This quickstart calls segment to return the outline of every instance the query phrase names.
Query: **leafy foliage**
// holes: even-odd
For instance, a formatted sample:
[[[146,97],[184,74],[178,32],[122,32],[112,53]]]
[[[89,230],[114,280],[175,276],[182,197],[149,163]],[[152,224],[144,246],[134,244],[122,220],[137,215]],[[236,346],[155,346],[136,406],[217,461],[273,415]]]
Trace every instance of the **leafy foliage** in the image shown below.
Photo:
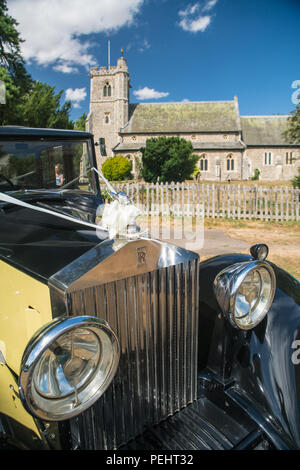
[[[30,90],[31,82],[31,76],[26,72],[24,61],[21,55],[20,48],[22,41],[16,28],[18,24],[15,19],[8,14],[7,4],[6,0],[0,0],[0,79],[5,83],[6,89],[6,105],[0,105],[0,123],[5,124],[21,124],[21,106],[22,97]]]
[[[254,171],[254,176],[250,179],[253,180],[259,180],[260,174],[261,173],[259,169],[257,167]]]
[[[283,134],[285,139],[289,144],[300,145],[300,103],[292,112],[288,119],[288,126],[287,130]],[[298,168],[298,173],[291,181],[294,188],[300,188],[300,168]],[[300,98],[300,93],[299,96]]]
[[[71,102],[69,101],[65,102],[61,108],[60,102],[63,91],[61,91],[57,94],[55,94],[55,86],[51,87],[50,85],[37,81],[34,82],[30,93],[25,98],[22,107],[23,121],[23,125],[32,127],[73,129],[73,124],[69,118],[69,114],[71,107]]]
[[[286,141],[291,144],[300,144],[300,104],[296,106],[296,107],[288,118],[288,126],[287,130],[283,133],[284,136]]]
[[[131,178],[131,162],[126,158],[122,156],[116,156],[107,159],[102,166],[102,171],[104,176],[110,181],[115,181],[127,179]]]
[[[298,175],[295,176],[291,181],[294,188],[299,188],[300,190],[300,166],[298,169]]]
[[[196,168],[196,163],[198,160],[198,156],[193,154],[193,149],[192,144],[184,139],[177,137],[160,137],[147,140],[142,159],[143,163],[143,168],[142,175],[146,182],[157,182],[159,178],[159,182],[181,182],[191,177]]]
[[[74,122],[74,129],[76,130],[85,131],[86,129],[86,123],[87,115],[88,114],[84,113]]]

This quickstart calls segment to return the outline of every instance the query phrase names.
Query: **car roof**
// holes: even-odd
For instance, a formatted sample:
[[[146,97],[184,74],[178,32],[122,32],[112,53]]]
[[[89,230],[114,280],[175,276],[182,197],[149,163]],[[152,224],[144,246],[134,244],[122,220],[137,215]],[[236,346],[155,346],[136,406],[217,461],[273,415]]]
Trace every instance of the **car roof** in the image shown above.
[[[48,129],[38,128],[34,128],[19,126],[0,126],[0,137],[27,137],[27,138],[31,136],[36,137],[64,138],[89,138],[93,136],[93,134],[84,131],[63,129],[54,129],[46,128]]]

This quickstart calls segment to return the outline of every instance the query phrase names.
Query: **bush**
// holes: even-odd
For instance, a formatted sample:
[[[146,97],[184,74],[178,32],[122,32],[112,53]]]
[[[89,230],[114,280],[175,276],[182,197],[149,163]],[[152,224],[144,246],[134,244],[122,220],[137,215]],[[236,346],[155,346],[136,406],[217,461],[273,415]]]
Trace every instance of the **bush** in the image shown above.
[[[291,181],[294,188],[299,188],[300,190],[300,166],[298,169],[298,175],[294,177]]]
[[[159,177],[159,182],[181,182],[189,179],[195,170],[199,156],[193,154],[193,147],[191,143],[182,138],[176,137],[160,137],[158,138],[152,138],[147,140],[142,159],[143,165],[142,175],[146,182],[157,182]]]
[[[254,176],[250,179],[255,180],[259,180],[260,172],[260,171],[257,167],[254,171]]]
[[[131,178],[131,161],[126,158],[122,156],[117,156],[106,159],[102,166],[102,171],[104,176],[110,181],[117,181]]]

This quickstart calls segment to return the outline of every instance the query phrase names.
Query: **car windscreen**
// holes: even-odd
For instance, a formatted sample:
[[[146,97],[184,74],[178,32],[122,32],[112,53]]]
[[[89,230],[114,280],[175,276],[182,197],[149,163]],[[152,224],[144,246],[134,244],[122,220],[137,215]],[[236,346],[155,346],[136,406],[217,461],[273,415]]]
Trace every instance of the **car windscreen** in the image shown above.
[[[89,142],[84,140],[48,141],[40,139],[36,141],[0,141],[0,192],[20,190],[55,189],[61,189],[66,188],[92,191],[91,186],[91,173],[89,169],[91,159],[89,153]]]

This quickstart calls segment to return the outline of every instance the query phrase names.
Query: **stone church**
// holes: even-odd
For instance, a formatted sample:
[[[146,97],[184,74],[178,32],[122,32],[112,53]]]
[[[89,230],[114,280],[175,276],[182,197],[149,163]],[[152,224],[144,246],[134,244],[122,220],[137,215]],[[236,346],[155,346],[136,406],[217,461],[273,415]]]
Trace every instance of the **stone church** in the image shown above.
[[[129,98],[130,78],[126,61],[123,56],[118,59],[116,66],[92,68],[90,74],[91,83],[90,92],[90,110],[87,120],[87,130],[94,134],[95,141],[101,145],[95,146],[99,168],[106,158],[116,155],[123,155],[132,161],[132,172],[137,177],[141,164],[142,149],[149,138],[163,136],[176,136],[186,139],[192,143],[195,154],[199,155],[198,163],[201,180],[222,181],[246,180],[254,176],[256,170],[259,170],[259,180],[290,180],[297,172],[297,168],[300,164],[300,146],[288,145],[281,134],[286,128],[287,116],[240,116],[237,96],[231,101],[222,101],[131,104]]]

